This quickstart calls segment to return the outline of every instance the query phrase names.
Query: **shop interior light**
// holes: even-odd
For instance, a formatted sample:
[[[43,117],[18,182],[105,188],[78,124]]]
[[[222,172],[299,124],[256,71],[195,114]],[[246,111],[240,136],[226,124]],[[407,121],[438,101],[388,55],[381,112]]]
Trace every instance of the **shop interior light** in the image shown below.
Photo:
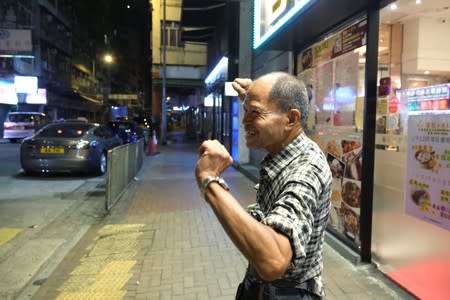
[[[34,55],[12,55],[0,54],[0,57],[7,58],[34,58]]]
[[[228,66],[228,58],[226,57],[222,57],[220,61],[218,63],[210,73],[205,80],[205,84],[210,84],[216,81],[217,77],[223,72],[227,72]]]
[[[396,3],[392,3],[390,6],[391,11],[392,10],[394,10],[398,9],[398,7]]]
[[[423,2],[420,0],[416,0],[416,4],[421,4]]]
[[[254,0],[254,8],[253,41],[253,49],[256,49],[260,46],[278,31],[290,20],[303,8],[310,2],[314,0],[304,0],[296,1],[292,7],[272,26],[261,36],[260,28],[263,21],[267,21],[261,19],[261,14],[262,10],[261,1],[263,0]]]

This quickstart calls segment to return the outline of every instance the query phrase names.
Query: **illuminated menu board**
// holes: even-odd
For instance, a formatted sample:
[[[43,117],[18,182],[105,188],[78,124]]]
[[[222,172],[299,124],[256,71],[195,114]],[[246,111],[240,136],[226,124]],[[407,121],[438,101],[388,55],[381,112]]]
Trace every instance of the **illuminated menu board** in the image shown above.
[[[408,105],[408,112],[412,113],[422,112],[445,111],[450,109],[449,105],[450,91],[450,84],[443,84],[439,85],[425,87],[413,89],[409,89],[402,91],[402,97],[406,96]]]

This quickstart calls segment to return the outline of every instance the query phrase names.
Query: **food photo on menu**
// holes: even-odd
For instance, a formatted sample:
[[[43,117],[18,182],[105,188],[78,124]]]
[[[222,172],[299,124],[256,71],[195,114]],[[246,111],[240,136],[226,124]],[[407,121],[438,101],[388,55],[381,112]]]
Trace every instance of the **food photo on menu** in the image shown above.
[[[345,163],[346,166],[345,169],[344,177],[350,178],[354,180],[361,180],[362,176],[362,149],[360,141],[356,141],[342,140],[342,146],[343,152],[342,159]]]
[[[335,179],[339,179],[343,178],[345,166],[345,163],[340,160],[333,155],[332,154],[328,154],[327,156],[327,160],[331,171],[332,173],[332,177]]]
[[[353,240],[353,241],[357,239],[359,235],[360,226],[359,221],[359,215],[357,214],[349,207],[343,202],[340,210],[341,218],[343,222],[344,233],[349,239]]]
[[[426,188],[416,188],[411,190],[411,200],[418,206],[420,210],[424,212],[428,212],[431,205],[431,201],[429,193]]]
[[[331,140],[327,142],[325,150],[326,153],[335,157],[336,158],[340,159],[342,155],[342,151],[341,147],[337,141],[335,140]]]
[[[345,179],[343,184],[342,187],[341,193],[342,199],[346,204],[355,209],[359,209],[360,207],[361,197],[361,193],[360,182],[358,181],[354,181],[349,179]]]
[[[440,168],[440,164],[437,161],[438,156],[432,148],[431,146],[415,146],[414,157],[414,158],[419,166],[423,169],[431,170],[436,171]]]

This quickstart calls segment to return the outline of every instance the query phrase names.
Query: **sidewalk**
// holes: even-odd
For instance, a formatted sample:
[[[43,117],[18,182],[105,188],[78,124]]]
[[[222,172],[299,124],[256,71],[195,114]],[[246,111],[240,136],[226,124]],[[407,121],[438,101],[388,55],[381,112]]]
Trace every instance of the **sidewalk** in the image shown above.
[[[32,299],[212,299],[225,300],[234,299],[236,289],[244,274],[246,261],[228,238],[209,206],[200,198],[193,173],[197,156],[197,144],[169,144],[159,148],[160,155],[146,157],[143,167],[132,185],[105,220],[93,227],[69,254],[51,276],[44,283]],[[386,278],[371,265],[354,266],[327,244],[324,253],[326,299],[414,299]],[[223,176],[230,185],[232,193],[246,205],[255,199],[254,182],[235,169],[230,167]]]

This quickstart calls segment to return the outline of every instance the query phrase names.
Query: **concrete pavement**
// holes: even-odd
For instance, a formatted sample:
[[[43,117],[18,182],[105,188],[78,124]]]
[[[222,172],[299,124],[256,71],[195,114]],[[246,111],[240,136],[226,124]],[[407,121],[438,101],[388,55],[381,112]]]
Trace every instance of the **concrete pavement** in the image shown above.
[[[146,157],[137,178],[103,222],[90,228],[77,245],[72,249],[49,278],[36,278],[35,284],[41,286],[33,299],[203,299],[234,299],[236,289],[244,274],[246,261],[228,238],[209,206],[200,197],[193,174],[197,155],[197,144],[170,143],[163,147],[159,146],[160,155]],[[353,265],[327,244],[324,252],[326,299],[415,299],[387,279],[371,265]],[[224,174],[233,194],[246,206],[255,199],[254,182],[235,169],[230,167]]]

